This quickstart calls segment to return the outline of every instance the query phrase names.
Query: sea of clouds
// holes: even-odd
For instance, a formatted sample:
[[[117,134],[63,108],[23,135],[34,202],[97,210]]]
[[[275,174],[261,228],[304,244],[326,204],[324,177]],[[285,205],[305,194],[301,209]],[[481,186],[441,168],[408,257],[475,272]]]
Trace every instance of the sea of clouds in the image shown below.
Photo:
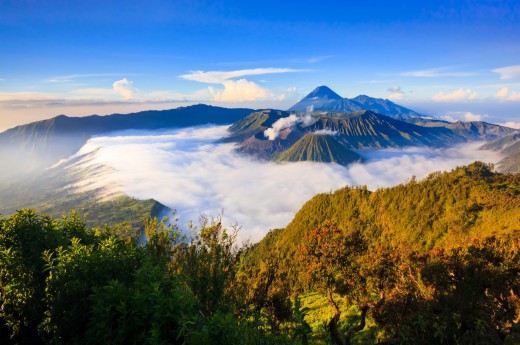
[[[271,229],[286,226],[305,202],[318,193],[330,192],[347,185],[366,185],[371,190],[395,185],[408,181],[413,175],[420,179],[435,171],[446,170],[478,160],[495,164],[500,158],[496,152],[477,150],[482,143],[465,144],[446,149],[411,148],[362,152],[365,163],[355,163],[345,167],[334,164],[303,162],[293,163],[277,163],[261,161],[234,153],[234,144],[217,142],[227,134],[227,126],[207,126],[165,131],[146,132],[128,131],[94,138],[88,141],[74,157],[81,159],[72,166],[76,170],[96,170],[97,174],[91,174],[75,187],[83,191],[103,186],[142,199],[153,198],[177,211],[180,227],[186,229],[186,224],[191,220],[196,223],[202,213],[214,217],[224,210],[224,226],[241,225],[240,239],[258,241]],[[102,166],[106,169],[93,169]]]

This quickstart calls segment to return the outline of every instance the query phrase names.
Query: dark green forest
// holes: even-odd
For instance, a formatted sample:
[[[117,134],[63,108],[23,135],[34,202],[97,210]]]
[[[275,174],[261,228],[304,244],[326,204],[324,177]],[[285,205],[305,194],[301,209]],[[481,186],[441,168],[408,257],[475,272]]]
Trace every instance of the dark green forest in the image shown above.
[[[147,219],[144,228],[148,241],[144,245],[122,225],[91,228],[82,216],[73,211],[63,218],[54,218],[28,208],[0,219],[0,344],[391,344],[520,344],[520,175],[494,173],[491,166],[477,162],[445,173],[434,173],[422,181],[411,180],[399,186],[371,191],[363,187],[346,187],[333,193],[321,194],[308,201],[285,229],[272,230],[259,244],[242,244],[237,242],[238,228],[224,228],[220,217],[202,219],[199,225],[183,232],[176,226],[174,215],[168,220]]]

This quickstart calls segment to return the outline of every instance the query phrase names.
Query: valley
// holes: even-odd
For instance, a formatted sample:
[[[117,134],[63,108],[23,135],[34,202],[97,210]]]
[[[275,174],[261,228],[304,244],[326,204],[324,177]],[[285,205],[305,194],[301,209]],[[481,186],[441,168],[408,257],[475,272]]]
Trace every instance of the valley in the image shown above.
[[[458,123],[436,122],[423,117],[400,120],[367,110],[348,112],[323,111],[298,113],[275,110],[232,109],[225,117],[226,109],[198,105],[165,112],[78,118],[57,118],[0,133],[0,140],[9,140],[23,151],[27,161],[17,160],[1,173],[15,172],[16,164],[33,164],[32,156],[44,149],[48,157],[26,171],[22,178],[6,178],[0,188],[0,214],[8,215],[22,208],[33,207],[58,217],[73,209],[86,215],[89,226],[114,225],[122,221],[129,223],[133,233],[142,231],[144,215],[149,214],[160,218],[175,213],[184,229],[190,221],[196,222],[201,214],[216,215],[222,212],[226,224],[238,224],[243,227],[241,239],[259,241],[269,230],[286,226],[304,202],[319,193],[331,192],[347,185],[359,186],[366,185],[371,190],[398,185],[413,178],[420,179],[439,169],[447,170],[479,160],[489,163],[499,163],[505,157],[495,145],[488,151],[479,149],[484,143],[498,137],[514,136],[515,130],[487,123]],[[80,120],[83,136],[73,133],[68,137],[76,143],[62,145],[69,127]],[[318,96],[331,90],[320,86],[306,97],[314,102]],[[230,126],[203,125],[211,118],[213,123],[236,121]],[[365,104],[375,104],[365,96]],[[402,109],[395,105],[391,109]]]

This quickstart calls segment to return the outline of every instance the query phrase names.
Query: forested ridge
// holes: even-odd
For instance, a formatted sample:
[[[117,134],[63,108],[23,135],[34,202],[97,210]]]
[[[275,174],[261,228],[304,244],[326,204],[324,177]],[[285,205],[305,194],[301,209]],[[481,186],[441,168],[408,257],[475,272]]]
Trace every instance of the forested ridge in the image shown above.
[[[422,181],[412,180],[400,186],[370,191],[363,187],[346,187],[333,193],[318,195],[306,203],[286,228],[271,231],[261,242],[253,245],[237,243],[237,228],[224,229],[220,217],[205,219],[185,237],[175,225],[149,218],[144,226],[148,241],[145,246],[125,231],[124,226],[89,228],[83,218],[74,212],[58,220],[32,210],[24,210],[0,219],[0,343],[5,344],[502,344],[520,344],[520,176],[494,173],[491,166],[477,162],[446,173],[434,173]]]
[[[370,191],[365,187],[346,187],[333,193],[319,194],[305,204],[286,228],[272,231],[259,243],[255,245],[244,259],[244,270],[266,284],[304,297],[304,301],[313,306],[314,332],[321,330],[323,343],[344,344],[354,343],[445,344],[484,344],[519,343],[520,253],[520,175],[495,173],[492,166],[476,162],[444,173],[437,172],[418,182],[414,177],[406,184]]]

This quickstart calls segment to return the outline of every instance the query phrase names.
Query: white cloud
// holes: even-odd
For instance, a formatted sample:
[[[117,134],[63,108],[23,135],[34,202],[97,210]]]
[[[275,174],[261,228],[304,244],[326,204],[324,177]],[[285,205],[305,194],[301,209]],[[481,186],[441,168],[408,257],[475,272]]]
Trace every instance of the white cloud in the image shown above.
[[[183,96],[180,94],[170,94],[171,97],[167,97],[164,93],[162,98],[158,96],[160,93],[147,95],[143,98],[122,99],[118,96],[121,94],[113,89],[92,88],[90,89],[80,89],[71,91],[71,94],[65,95],[51,93],[37,92],[0,92],[0,109],[8,109],[14,111],[18,109],[37,109],[41,114],[27,117],[33,119],[42,119],[60,113],[64,113],[70,115],[89,115],[98,112],[102,112],[108,114],[122,111],[124,106],[129,111],[138,111],[143,110],[173,108],[179,106],[177,103],[182,102],[184,106],[187,102],[192,103],[202,98],[190,98],[184,97],[172,98],[174,96]],[[203,90],[204,92],[192,94],[195,96],[200,95],[206,95],[203,99],[209,99],[209,90]],[[99,109],[99,107],[108,107],[112,110],[108,112]],[[128,109],[127,105],[137,105],[137,108]],[[24,123],[14,121],[13,124],[17,124]]]
[[[129,132],[91,139],[81,150],[80,154],[87,154],[74,169],[84,169],[101,164],[110,167],[99,174],[91,174],[74,187],[79,190],[87,190],[102,186],[121,191],[141,199],[153,198],[173,209],[177,209],[182,229],[191,220],[197,220],[201,212],[214,216],[224,209],[224,222],[226,226],[235,222],[242,226],[241,239],[260,240],[270,229],[286,226],[305,202],[318,193],[329,192],[347,185],[367,185],[370,190],[401,184],[413,175],[420,179],[426,177],[430,172],[450,169],[477,159],[486,162],[496,163],[500,158],[497,153],[477,150],[481,143],[467,144],[444,150],[420,148],[375,151],[365,154],[366,163],[356,163],[347,167],[331,164],[305,162],[279,164],[254,160],[233,152],[234,144],[216,144],[216,140],[226,133],[226,127],[192,128],[162,132]]]
[[[483,117],[483,116],[478,114],[474,114],[470,112],[467,112],[464,116],[464,117],[466,120],[467,121],[482,121]]]
[[[328,59],[332,58],[335,56],[333,55],[329,55],[325,56],[321,56],[313,57],[306,59],[306,62],[312,64]]]
[[[58,95],[50,93],[38,92],[0,92],[0,102],[24,102],[32,100],[38,101],[45,100],[54,100],[59,99]]]
[[[404,98],[404,94],[398,93],[394,93],[396,94],[390,94],[388,97],[388,99],[393,101],[402,100]]]
[[[128,80],[124,78],[113,83],[113,89],[121,94],[125,100],[129,100],[134,98],[135,94],[138,90],[133,87],[133,82]]]
[[[327,129],[323,129],[312,132],[312,134],[319,135],[330,135],[334,136],[334,135],[338,134],[338,131],[336,131],[329,129],[325,128]]]
[[[120,94],[114,89],[94,88],[86,88],[84,89],[78,89],[71,91],[71,93],[80,95],[93,96],[112,96]]]
[[[520,92],[512,92],[510,96],[508,98],[509,101],[520,101]]]
[[[270,98],[281,100],[285,100],[285,93],[275,96],[270,90],[244,78],[233,80],[237,78],[254,75],[275,74],[282,73],[299,72],[300,70],[285,68],[259,68],[255,69],[250,69],[230,71],[196,71],[180,76],[183,79],[212,84],[221,84],[225,89],[219,90],[212,86],[207,88],[212,96],[212,100],[219,102],[242,102],[260,100],[264,100]]]
[[[90,96],[115,96],[120,95],[126,100],[131,100],[135,98],[137,91],[133,86],[133,82],[123,77],[123,79],[116,81],[112,84],[112,89],[104,88],[93,88],[77,89],[72,91],[73,94],[76,94]]]
[[[520,129],[520,122],[508,121],[509,122],[501,123],[499,125],[511,128]]]
[[[273,74],[281,73],[298,72],[302,70],[298,70],[287,68],[258,68],[256,69],[249,69],[230,71],[194,71],[188,74],[181,75],[180,78],[188,80],[196,81],[204,83],[217,84],[221,84],[225,81],[231,79],[252,75],[256,75]]]
[[[283,129],[289,128],[301,123],[308,125],[313,122],[313,118],[308,114],[301,116],[295,114],[291,114],[290,116],[284,118],[280,118],[280,119],[273,123],[272,127],[265,130],[263,135],[270,140],[275,140]]]
[[[478,94],[470,89],[459,89],[450,93],[444,93],[442,92],[437,94],[432,97],[432,100],[442,102],[452,102],[461,101],[472,100],[476,99],[477,95]]]
[[[137,91],[133,86],[133,82],[124,78],[113,83],[112,88],[88,88],[71,90],[69,94],[61,94],[42,92],[0,92],[0,103],[5,106],[13,108],[17,107],[23,103],[25,107],[61,105],[84,105],[90,102],[94,104],[110,102],[114,102],[115,98],[112,96],[122,95],[125,100],[129,100],[133,99]],[[106,98],[100,98],[102,96]]]
[[[141,74],[131,73],[90,73],[88,74],[74,74],[61,76],[57,76],[49,78],[44,82],[51,83],[68,83],[80,79],[85,79],[111,77],[121,77],[122,75],[131,76],[136,76]]]
[[[441,118],[441,119],[452,122],[461,121],[481,121],[485,118],[489,116],[487,115],[475,114],[471,112],[449,112],[439,117]]]
[[[516,92],[512,91],[513,92],[509,92],[509,90],[507,87],[503,87],[496,93],[496,97],[500,100],[505,101],[520,101],[520,92]]]
[[[181,93],[169,91],[159,91],[149,92],[143,96],[147,99],[158,101],[169,101],[173,100],[188,101],[196,101],[200,102],[209,100],[212,96],[209,89],[205,89],[199,90],[189,94],[185,93]]]
[[[509,92],[508,88],[507,87],[503,87],[496,93],[496,97],[500,99],[506,99]]]
[[[394,79],[387,79],[385,80],[369,80],[359,81],[359,83],[377,84],[388,83],[398,81]]]
[[[499,74],[500,74],[500,79],[503,80],[513,79],[520,78],[520,65],[512,65],[514,66],[510,66],[499,68],[493,69],[492,72]]]
[[[294,87],[290,87],[284,90],[277,96],[275,96],[276,100],[279,101],[283,101],[288,100],[290,99],[295,101],[293,102],[297,102],[298,95],[297,92],[297,88],[293,86]]]
[[[405,72],[399,74],[402,76],[408,77],[427,78],[444,78],[469,77],[477,75],[472,72],[453,72],[449,71],[449,68],[444,67],[442,68],[437,68],[421,70]]]
[[[208,88],[214,101],[223,102],[234,102],[251,101],[261,99],[266,99],[270,93],[268,89],[264,88],[253,82],[243,79],[237,80],[228,80],[221,82],[224,86],[224,90],[220,91],[211,86]]]
[[[405,93],[401,88],[400,86],[393,86],[388,89],[388,90],[391,94],[388,97],[389,99],[394,100],[400,100],[404,98],[405,94]]]

